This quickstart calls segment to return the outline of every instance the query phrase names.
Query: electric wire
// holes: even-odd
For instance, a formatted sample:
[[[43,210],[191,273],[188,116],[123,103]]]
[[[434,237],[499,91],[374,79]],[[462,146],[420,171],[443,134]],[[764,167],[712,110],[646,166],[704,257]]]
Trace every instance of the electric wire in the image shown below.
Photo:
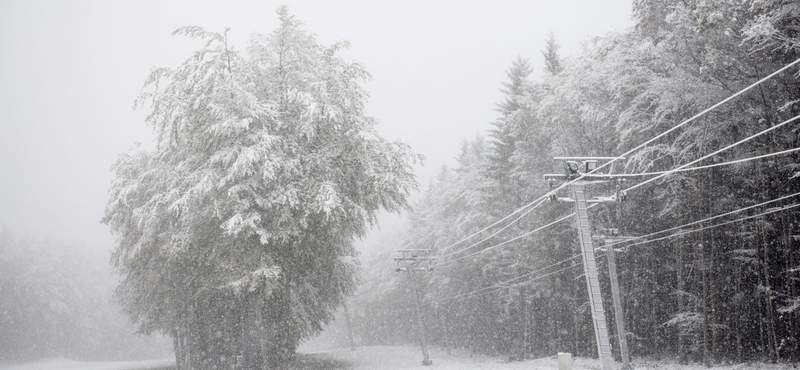
[[[695,229],[686,230],[672,234],[666,236],[639,242],[631,244],[630,246],[635,246],[642,245],[658,241],[672,238],[705,230],[748,220],[762,217],[766,215],[800,207],[800,203],[792,205],[776,208],[757,214],[723,222],[722,223],[710,225]]]
[[[511,282],[534,274],[542,271],[548,268],[556,266],[582,256],[579,254],[536,271],[519,276],[511,279],[496,283],[491,286],[460,294],[435,301],[441,302],[468,296],[472,298],[478,297],[496,292],[511,287],[518,286],[524,283],[528,283],[566,270],[578,266],[572,265],[522,282],[506,285]],[[705,230],[760,217],[770,214],[784,211],[799,207],[800,204],[793,204],[793,205],[772,209],[758,214],[703,227],[701,228],[689,230],[654,239],[632,244],[631,246],[641,245],[657,241],[671,238]],[[679,227],[680,228],[703,222],[733,213],[733,211],[725,214],[687,224]],[[792,196],[800,195],[800,192],[789,196],[783,197],[757,205],[759,206],[788,198]],[[612,243],[605,246],[610,247],[616,244],[620,244],[630,242],[630,239],[623,242]],[[653,234],[663,233],[668,230],[663,230]],[[742,211],[746,209],[742,209],[734,212]],[[749,209],[754,207],[745,207]]]
[[[634,174],[623,174],[603,175],[599,175],[596,177],[611,178],[622,178],[634,176],[651,176],[665,174],[665,173],[684,172],[692,171],[717,167],[745,162],[760,159],[792,153],[800,150],[800,148],[794,148],[778,152],[770,153],[753,157],[749,157],[730,161],[711,164],[702,166],[685,168],[674,170],[638,173]]]
[[[778,70],[701,112],[606,163],[561,185],[543,196],[527,204],[500,220],[442,249],[447,250],[501,223],[522,210],[534,205],[533,207],[496,232],[478,242],[458,251],[450,253],[444,256],[456,254],[473,247],[495,236],[542,204],[542,199],[549,194],[564,188],[571,184],[591,175],[604,167],[665,136],[711,111],[800,62],[799,59]],[[627,189],[629,191],[637,188],[673,173],[714,167],[785,154],[800,150],[800,148],[722,163],[692,168],[687,167],[748,141],[786,125],[800,118],[798,115],[783,122],[707,155],[668,171],[656,174],[656,176]],[[790,206],[770,210],[759,214],[708,226],[634,244],[639,245],[729,224],[763,216],[769,214],[799,207],[800,203]],[[533,272],[484,288],[443,299],[449,300],[467,296],[477,297],[495,292],[502,289],[509,288],[505,284],[533,274]],[[562,221],[574,215],[573,213],[555,221],[519,236],[474,253],[441,263],[451,263],[502,246]],[[706,220],[696,221],[678,228],[683,228],[718,218],[797,195],[788,196],[712,217]],[[552,272],[536,278],[542,278],[576,266],[572,265],[566,268]],[[558,263],[556,265],[580,256],[576,255],[569,259]],[[663,230],[655,234],[667,232]],[[613,243],[607,246],[612,246],[618,243]],[[528,282],[536,279],[529,279]]]
[[[465,237],[442,248],[441,250],[445,251],[458,245],[466,241],[497,225],[510,218],[514,215],[531,206],[540,201],[545,199],[545,195],[533,201],[526,204],[499,220]],[[526,212],[521,216],[516,219],[503,228],[504,229],[514,223],[522,217],[530,212],[532,209]],[[534,205],[534,208],[538,207],[541,203]],[[471,246],[463,249],[468,249],[472,247]],[[497,234],[496,233],[491,235],[493,236]]]
[[[437,263],[434,265],[444,265],[477,255],[502,246],[530,235],[548,227],[572,217],[575,213],[571,213],[557,220],[533,230],[527,232],[518,236],[499,243],[470,254],[449,260]],[[785,154],[800,150],[800,148],[795,148],[787,150],[754,157],[750,157],[727,162],[704,166],[685,168],[679,167],[673,170],[650,173],[652,175],[660,175],[662,177],[672,173],[697,170],[744,162],[757,159],[761,159],[773,156]],[[473,247],[478,244],[487,240],[496,234],[496,233],[466,248],[445,255],[444,257],[456,254]],[[763,134],[776,127],[773,127],[754,135],[750,139]],[[720,150],[723,151],[735,146],[741,144],[741,142]],[[636,188],[640,185],[638,185],[625,189],[628,191]],[[757,206],[753,206],[742,209],[743,211]],[[708,155],[712,156],[719,153],[719,151]],[[598,204],[591,204],[589,208],[596,206]],[[790,122],[799,117],[796,117],[788,121]],[[683,166],[691,165],[693,163],[689,163]],[[788,123],[784,121],[781,125]],[[786,199],[782,197],[777,200]],[[677,228],[687,227],[686,225]],[[697,161],[707,158],[705,157]],[[656,178],[646,181],[648,182]],[[725,216],[721,214],[719,217]],[[708,220],[706,220],[697,222],[703,222]],[[507,228],[510,224],[503,228]]]
[[[695,221],[682,225],[658,231],[648,234],[634,237],[621,241],[606,244],[606,247],[610,247],[615,245],[628,243],[635,240],[645,239],[659,234],[682,229],[699,224],[735,214],[748,210],[791,198],[800,195],[800,191],[796,193],[784,196],[774,199],[749,206],[738,209],[721,214],[709,217],[701,220]]]
[[[800,195],[800,192],[763,202],[686,224],[618,242],[607,244],[606,248],[621,244],[626,244],[632,241],[646,238],[667,232],[677,230],[696,225],[780,201]],[[766,215],[800,207],[800,203],[794,205],[773,209],[757,214],[696,229],[688,230],[657,238],[631,244],[630,246],[642,245],[658,241],[722,226],[755,218],[762,217]],[[576,255],[570,258],[538,270],[473,291],[446,298],[438,301],[455,299],[467,296],[478,297],[520,284],[505,285],[511,282],[534,274],[581,256]],[[574,215],[573,213],[548,224],[519,236],[472,254],[448,261],[442,264],[456,261],[465,258],[496,248],[567,219]],[[766,155],[729,162],[725,164],[730,164],[770,156]],[[549,273],[543,276],[548,276],[575,266],[566,268]],[[795,149],[771,154],[775,155],[798,150]],[[525,283],[541,278],[541,276],[527,281]]]
[[[479,297],[490,294],[512,287],[520,286],[524,283],[528,283],[548,277],[579,266],[577,263],[576,265],[572,265],[552,272],[547,274],[535,277],[526,281],[507,286],[500,286],[493,290],[471,295],[470,298],[474,298]]]
[[[525,212],[517,218],[505,226],[481,240],[459,250],[442,255],[440,258],[445,258],[472,248],[490,239],[514,224],[514,223],[534,210],[540,205],[546,201],[543,197],[539,199],[540,202]]]
[[[732,161],[696,167],[685,168],[668,171],[664,171],[648,173],[638,174],[643,176],[650,175],[657,175],[680,172],[692,171],[733,164],[780,155],[791,153],[796,151],[800,151],[800,148],[795,148],[778,152],[752,157],[744,158]],[[442,265],[454,262],[497,248],[535,233],[552,225],[570,218],[575,215],[572,213],[548,224],[497,244],[491,246],[474,253],[453,259],[437,263],[434,265]],[[466,248],[453,252],[447,254],[441,257],[445,257],[459,253],[487,240],[496,234],[496,233]],[[753,208],[759,205],[743,208],[742,210]],[[596,206],[598,204],[591,204],[589,208]],[[688,226],[686,225],[677,227],[680,228]],[[783,197],[777,200],[786,199]],[[634,189],[630,187],[628,190]],[[507,225],[504,229],[511,225]],[[620,175],[623,176],[630,176],[628,175]]]
[[[766,81],[795,65],[800,63],[800,58],[772,73],[723,100],[717,103],[684,121],[639,145],[618,156],[611,160],[604,163],[593,170],[581,175],[577,178],[571,181],[562,184],[554,190],[551,193],[559,190],[594,173],[616,161],[625,157],[686,125],[691,122],[701,117],[709,112],[730,101]]]
[[[625,157],[638,150],[671,133],[701,117],[709,112],[730,101],[777,75],[800,63],[800,58],[781,68],[715,104],[698,113],[686,120],[620,155],[589,172],[581,175],[577,178],[559,185],[556,189],[550,191],[548,194],[559,190],[594,173],[616,161]],[[479,230],[460,240],[442,248],[442,251],[452,248],[501,223],[516,214],[545,198],[547,194],[519,208],[510,214],[499,220]],[[519,217],[511,223],[518,221],[521,217]],[[536,206],[543,204],[539,203]]]
[[[668,171],[630,187],[626,191],[632,190],[676,172],[689,166],[704,160],[743,143],[787,125],[795,120],[800,119],[800,115],[797,115],[791,118],[771,127],[761,131],[746,138],[729,145],[723,148],[682,165],[674,169]]]
[[[492,292],[512,286],[516,286],[521,283],[517,283],[510,285],[504,285],[517,280],[522,279],[541,272],[548,269],[573,260],[582,256],[578,254],[563,260],[552,264],[534,271],[526,273],[517,277],[496,283],[490,286],[478,289],[468,292],[437,300],[439,302],[453,299],[465,296],[474,295],[477,293],[485,291],[490,288]],[[532,279],[527,280],[526,282],[534,281],[540,278],[574,267],[574,264],[565,268],[563,268]]]
[[[558,223],[566,220],[574,216],[576,214],[573,212],[556,220],[552,222],[525,233],[513,238],[472,253],[470,254],[449,260],[437,263],[436,265],[443,265],[451,263],[474,256],[502,246],[509,243],[525,237],[535,233],[551,226]],[[593,204],[586,208],[589,209],[597,205],[598,204]]]

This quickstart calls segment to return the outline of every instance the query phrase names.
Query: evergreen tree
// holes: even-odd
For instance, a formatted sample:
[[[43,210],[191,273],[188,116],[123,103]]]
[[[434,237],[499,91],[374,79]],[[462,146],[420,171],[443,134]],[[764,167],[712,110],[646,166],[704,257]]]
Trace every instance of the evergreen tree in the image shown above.
[[[623,172],[665,171],[695,160],[800,114],[796,66],[685,125],[675,126],[796,59],[798,6],[791,1],[664,1],[636,0],[634,4],[635,28],[589,40],[579,54],[562,59],[555,57],[540,84],[526,82],[529,71],[521,59],[514,61],[504,88],[506,97],[498,107],[501,114],[489,135],[489,146],[467,143],[458,157],[460,166],[430,188],[425,202],[417,208],[409,236],[427,245],[448,246],[438,252],[441,259],[428,287],[430,308],[446,312],[457,343],[487,354],[511,354],[514,349],[515,326],[527,326],[530,353],[549,355],[565,348],[578,355],[591,355],[595,347],[584,284],[579,281],[578,263],[568,264],[578,249],[573,226],[565,222],[538,228],[564,216],[569,208],[559,204],[544,205],[510,225],[512,217],[487,228],[530,200],[546,194],[540,174],[554,171],[550,157],[554,155],[618,155],[674,127],[669,134],[629,155]],[[619,208],[597,207],[590,212],[594,226],[618,228],[628,235],[647,235],[667,229],[671,232],[631,244],[617,259],[630,350],[634,356],[676,357],[681,361],[705,362],[800,359],[800,286],[796,277],[800,259],[797,247],[798,213],[781,208],[796,205],[796,198],[787,198],[736,216],[699,223],[703,219],[799,193],[797,151],[780,156],[674,174],[631,191]],[[700,163],[710,165],[799,147],[796,124],[747,141]],[[544,58],[558,54],[552,37]],[[526,307],[528,320],[515,320]],[[539,274],[523,275],[543,268]],[[600,265],[604,287],[606,277]]]
[[[542,51],[545,63],[545,69],[548,73],[552,75],[556,75],[562,71],[560,56],[558,52],[560,46],[557,42],[554,33],[551,32],[548,36],[546,43],[546,50]]]

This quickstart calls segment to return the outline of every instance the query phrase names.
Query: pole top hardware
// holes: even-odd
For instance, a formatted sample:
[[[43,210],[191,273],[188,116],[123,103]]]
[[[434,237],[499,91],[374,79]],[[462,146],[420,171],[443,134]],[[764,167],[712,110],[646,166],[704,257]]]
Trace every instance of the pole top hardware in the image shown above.
[[[548,195],[551,201],[575,202],[574,199],[567,197],[559,197],[552,189],[555,181],[569,181],[581,178],[579,183],[584,185],[602,183],[606,183],[610,181],[616,181],[621,182],[625,180],[624,176],[614,174],[616,162],[625,160],[625,157],[583,157],[556,157],[553,159],[563,162],[564,174],[545,174],[543,178],[549,182],[551,191]],[[625,191],[620,189],[618,184],[616,191],[610,196],[597,196],[587,200],[588,203],[595,203],[616,202],[625,200],[626,196]]]
[[[551,182],[557,180],[573,180],[582,176],[588,180],[596,180],[607,181],[612,179],[611,176],[614,175],[614,168],[617,161],[624,161],[626,157],[588,157],[583,156],[579,157],[553,157],[558,161],[563,161],[564,174],[545,174],[544,178]],[[602,167],[608,166],[607,172],[597,171]],[[604,163],[599,166],[602,161]]]
[[[609,245],[619,244],[629,240],[636,239],[636,237],[632,236],[626,236],[620,235],[620,232],[618,228],[604,228],[599,230],[603,234],[601,235],[592,236],[593,240],[597,240],[601,244],[595,249],[602,251],[606,251]],[[613,248],[615,252],[624,252],[627,250],[627,246],[623,246],[619,247]]]
[[[397,265],[396,272],[407,271],[432,271],[433,269],[431,262],[436,258],[428,255],[432,249],[402,249],[397,251],[402,255],[394,258]]]

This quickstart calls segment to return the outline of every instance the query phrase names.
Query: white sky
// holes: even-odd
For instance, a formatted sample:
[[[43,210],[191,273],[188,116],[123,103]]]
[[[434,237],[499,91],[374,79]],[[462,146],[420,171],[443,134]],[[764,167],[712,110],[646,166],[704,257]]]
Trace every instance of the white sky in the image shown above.
[[[199,45],[197,41],[169,35],[180,26],[195,25],[219,32],[231,26],[230,40],[242,51],[252,32],[268,34],[279,25],[274,10],[283,3],[325,46],[339,40],[350,40],[351,48],[340,55],[363,64],[374,78],[365,87],[371,94],[367,112],[381,122],[377,129],[388,139],[400,139],[428,158],[424,167],[416,169],[422,188],[441,166],[457,155],[461,141],[487,131],[498,114],[493,108],[504,97],[498,90],[506,79],[505,72],[517,55],[529,58],[535,69],[533,76],[539,76],[543,68],[541,50],[550,31],[556,35],[563,56],[576,54],[585,39],[630,27],[630,0],[426,1],[99,1],[52,1],[0,0],[0,229],[5,228],[18,238],[29,234],[110,251],[115,240],[101,222],[112,176],[109,167],[135,142],[151,143],[153,136],[143,122],[146,111],[132,111],[132,105],[151,66],[176,67]]]

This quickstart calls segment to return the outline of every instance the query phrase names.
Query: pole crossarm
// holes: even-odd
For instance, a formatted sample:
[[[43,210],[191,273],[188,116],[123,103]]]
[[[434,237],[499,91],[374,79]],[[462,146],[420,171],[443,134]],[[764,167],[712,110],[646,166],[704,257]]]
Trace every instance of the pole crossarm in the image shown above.
[[[586,156],[578,156],[576,157],[554,157],[554,160],[573,160],[577,161],[590,160],[606,161],[625,160],[625,157],[608,157]]]
[[[398,251],[402,255],[394,258],[394,259],[398,266],[396,270],[397,272],[402,271],[407,271],[410,269],[417,271],[433,271],[432,263],[435,259],[435,257],[429,255],[431,251],[430,249],[403,249]]]

